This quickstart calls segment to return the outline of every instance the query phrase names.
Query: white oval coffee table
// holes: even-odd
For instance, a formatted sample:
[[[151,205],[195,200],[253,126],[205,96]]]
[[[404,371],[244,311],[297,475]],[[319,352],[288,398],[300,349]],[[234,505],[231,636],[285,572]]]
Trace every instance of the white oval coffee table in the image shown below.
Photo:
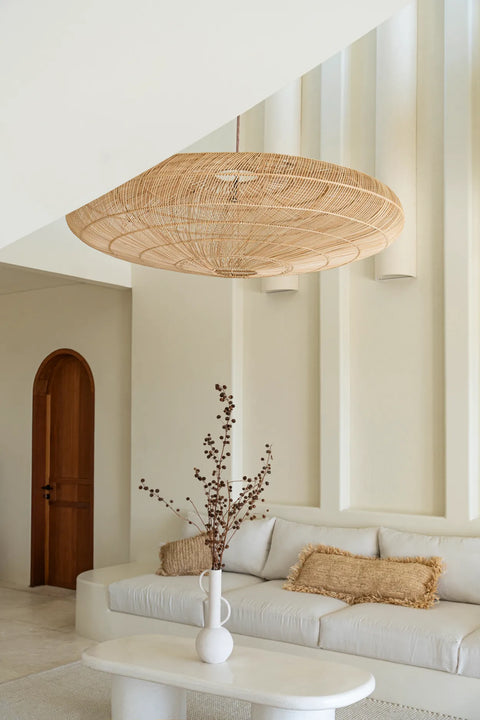
[[[352,666],[241,646],[236,646],[230,658],[224,663],[213,665],[202,663],[196,654],[193,639],[173,636],[151,635],[138,635],[103,642],[83,652],[83,663],[93,669],[113,674],[112,693],[112,720],[184,720],[186,716],[186,690],[192,690],[252,702],[252,720],[326,720],[335,718],[335,709],[352,704],[368,696],[374,690],[375,682],[372,675]]]

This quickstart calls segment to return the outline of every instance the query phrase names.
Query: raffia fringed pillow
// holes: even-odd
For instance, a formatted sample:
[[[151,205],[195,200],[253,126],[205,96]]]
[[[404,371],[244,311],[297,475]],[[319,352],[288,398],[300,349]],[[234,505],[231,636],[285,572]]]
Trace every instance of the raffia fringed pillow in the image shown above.
[[[159,554],[161,565],[155,574],[167,576],[188,575],[198,575],[205,570],[211,567],[211,554],[210,547],[205,544],[206,533],[193,537],[170,542],[163,545],[160,549]]]
[[[437,557],[421,558],[375,558],[352,554],[334,547],[322,545],[307,545],[300,554],[297,564],[291,568],[290,573],[283,587],[288,590],[327,595],[344,601],[351,604],[379,602],[418,608],[431,608],[437,599],[437,584],[443,568],[442,559]]]

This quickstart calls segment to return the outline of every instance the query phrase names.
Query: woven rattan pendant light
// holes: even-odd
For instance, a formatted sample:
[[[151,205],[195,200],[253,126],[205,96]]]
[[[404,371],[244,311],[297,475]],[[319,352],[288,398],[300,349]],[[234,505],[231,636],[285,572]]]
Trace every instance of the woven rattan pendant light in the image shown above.
[[[403,210],[397,197],[388,187],[372,177],[354,170],[321,161],[288,155],[246,152],[178,154],[68,215],[67,220],[70,229],[85,243],[112,256],[143,265],[182,272],[230,278],[247,278],[318,271],[336,267],[370,256],[384,249],[399,235],[404,223]]]

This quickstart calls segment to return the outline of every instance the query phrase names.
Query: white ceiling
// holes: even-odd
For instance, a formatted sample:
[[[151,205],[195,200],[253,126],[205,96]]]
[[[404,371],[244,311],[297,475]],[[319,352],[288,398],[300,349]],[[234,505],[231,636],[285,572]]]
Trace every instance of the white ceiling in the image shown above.
[[[55,287],[74,284],[79,281],[66,277],[46,272],[25,269],[6,264],[0,263],[0,295]]]
[[[177,0],[173,3],[150,0],[52,0],[3,0],[0,4],[0,65],[4,70],[0,82],[0,197],[2,224],[1,247],[48,224],[198,140],[299,77],[391,16],[411,0],[261,0],[244,0],[233,5],[222,0]]]

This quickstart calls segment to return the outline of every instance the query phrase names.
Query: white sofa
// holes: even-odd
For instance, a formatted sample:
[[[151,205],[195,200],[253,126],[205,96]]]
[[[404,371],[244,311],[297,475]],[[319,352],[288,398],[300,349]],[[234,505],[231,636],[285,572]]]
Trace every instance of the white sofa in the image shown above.
[[[320,527],[271,518],[246,524],[237,534],[224,557],[223,594],[229,601],[232,611],[227,625],[238,643],[280,649],[293,655],[310,655],[348,662],[369,670],[376,678],[375,698],[443,713],[470,720],[480,720],[480,538],[460,538],[406,533],[384,528],[342,528]],[[98,641],[124,635],[154,632],[194,636],[203,623],[203,595],[196,576],[163,577],[155,574],[155,568],[137,563],[84,572],[77,580],[77,632]],[[307,543],[332,545],[357,554],[386,557],[439,555],[444,558],[446,570],[439,583],[440,602],[433,609],[423,610],[378,603],[368,603],[350,606],[340,600],[320,595],[286,591],[282,587],[289,568],[296,561],[299,551]]]

